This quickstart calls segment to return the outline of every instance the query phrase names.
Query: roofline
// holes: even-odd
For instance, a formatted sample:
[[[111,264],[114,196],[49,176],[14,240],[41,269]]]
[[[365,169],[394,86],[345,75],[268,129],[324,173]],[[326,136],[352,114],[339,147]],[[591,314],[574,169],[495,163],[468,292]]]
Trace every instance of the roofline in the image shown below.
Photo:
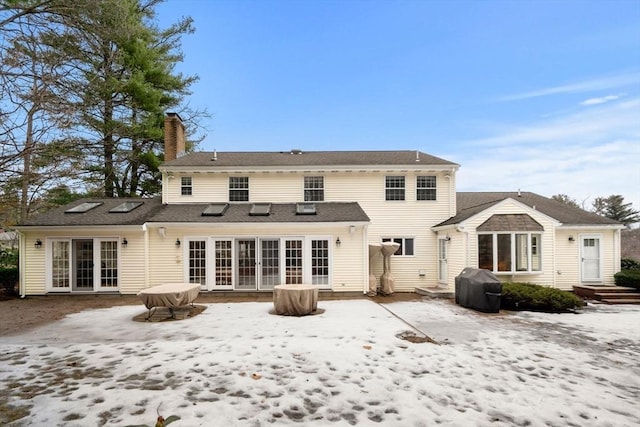
[[[412,171],[437,172],[456,172],[461,166],[457,164],[439,165],[431,164],[407,165],[390,165],[386,164],[376,165],[311,165],[299,166],[301,165],[289,166],[284,165],[276,166],[216,166],[213,164],[209,166],[169,166],[163,165],[158,168],[162,173],[174,172],[195,173],[231,173],[235,172],[258,173],[270,173],[286,171],[289,172],[314,172],[318,173],[335,172],[359,172]]]
[[[596,228],[611,229],[615,230],[616,228],[621,230],[627,228],[622,224],[565,224],[563,223],[556,228],[565,229],[591,229]]]
[[[359,221],[341,220],[339,221],[320,221],[316,222],[312,221],[286,222],[249,221],[245,222],[159,222],[148,222],[144,225],[149,228],[173,227],[192,228],[201,228],[208,225],[217,228],[229,228],[239,226],[254,225],[259,226],[261,225],[278,228],[283,227],[297,227],[308,226],[311,224],[315,226],[324,226],[329,227],[338,224],[345,224],[357,226],[359,225],[364,226],[370,225],[370,221]]]
[[[63,231],[71,228],[75,230],[81,231],[84,229],[89,229],[93,230],[98,229],[108,229],[112,230],[114,227],[118,227],[118,230],[123,229],[131,230],[136,229],[142,230],[144,223],[139,224],[127,224],[123,225],[119,224],[108,224],[92,225],[88,224],[80,225],[71,225],[73,224],[65,225],[27,225],[13,226],[17,230],[32,231],[36,231],[40,229],[51,231],[54,230],[58,230]]]

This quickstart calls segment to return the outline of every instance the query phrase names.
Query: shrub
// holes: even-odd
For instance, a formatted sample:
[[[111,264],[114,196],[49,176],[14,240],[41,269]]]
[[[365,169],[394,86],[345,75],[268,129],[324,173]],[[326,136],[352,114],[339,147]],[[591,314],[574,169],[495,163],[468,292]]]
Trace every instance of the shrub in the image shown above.
[[[9,295],[15,295],[16,293],[15,287],[18,282],[18,267],[0,267],[0,290]]]
[[[0,248],[0,267],[17,267],[19,258],[19,251],[16,249]]]
[[[640,269],[631,269],[629,270],[623,270],[619,272],[614,275],[615,284],[619,286],[632,287],[640,290]]]
[[[622,258],[621,261],[621,269],[624,270],[640,270],[640,262],[637,261],[631,258]]]
[[[502,289],[501,308],[511,310],[524,310],[554,312],[562,312],[571,310],[577,307],[583,306],[584,302],[578,297],[570,292],[560,290],[555,288],[545,287],[539,285],[527,283],[514,283],[508,282],[503,284]]]

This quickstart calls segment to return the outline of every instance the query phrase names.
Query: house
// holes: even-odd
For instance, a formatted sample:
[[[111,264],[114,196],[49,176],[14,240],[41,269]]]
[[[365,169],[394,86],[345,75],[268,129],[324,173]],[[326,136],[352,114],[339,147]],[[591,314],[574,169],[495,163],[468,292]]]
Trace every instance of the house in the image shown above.
[[[419,151],[372,151],[198,152],[185,154],[184,131],[179,115],[169,113],[165,120],[165,162],[160,168],[163,184],[161,197],[150,199],[84,199],[50,211],[16,226],[20,234],[20,289],[22,295],[57,293],[116,292],[131,295],[147,287],[174,282],[200,283],[204,291],[271,291],[276,284],[313,284],[324,290],[338,292],[368,292],[370,270],[378,279],[382,272],[382,257],[369,257],[369,245],[392,240],[400,245],[390,262],[397,292],[411,292],[420,286],[453,289],[455,276],[466,266],[487,268],[506,279],[524,280],[567,289],[578,283],[611,284],[620,262],[620,224],[531,193],[456,193],[456,174],[460,165]]]

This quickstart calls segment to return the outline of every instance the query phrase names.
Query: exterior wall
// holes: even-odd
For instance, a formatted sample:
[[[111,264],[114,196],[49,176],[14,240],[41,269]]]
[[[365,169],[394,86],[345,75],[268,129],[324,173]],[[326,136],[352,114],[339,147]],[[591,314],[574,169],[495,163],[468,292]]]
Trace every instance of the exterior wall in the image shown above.
[[[544,229],[541,240],[541,249],[542,255],[540,272],[508,273],[495,273],[498,278],[505,281],[529,282],[547,286],[555,286],[555,273],[556,269],[555,262],[555,232],[556,222],[547,216],[532,210],[525,210],[521,205],[510,200],[506,201],[486,210],[463,222],[462,227],[463,231],[467,232],[468,244],[466,248],[455,249],[457,259],[466,258],[458,253],[467,251],[469,267],[478,268],[478,237],[477,228],[494,214],[518,214],[527,213],[540,224]],[[455,283],[450,280],[450,288]]]
[[[615,282],[613,275],[620,271],[620,252],[615,249],[619,247],[619,231],[611,229],[593,228],[559,228],[556,235],[556,267],[557,271],[556,286],[562,289],[571,290],[572,286],[580,284],[614,286]],[[581,276],[581,247],[582,241],[581,236],[599,236],[601,248],[601,261],[600,265],[602,278],[601,282],[583,282]],[[568,240],[573,235],[573,241]]]
[[[249,176],[249,202],[291,203],[304,201],[304,176],[324,176],[325,202],[358,202],[371,219],[368,229],[368,243],[379,243],[383,237],[415,238],[415,256],[392,258],[391,267],[398,291],[412,291],[418,286],[434,286],[437,282],[437,245],[436,234],[430,230],[432,226],[447,219],[455,214],[455,175],[443,172],[406,170],[364,171],[349,171],[299,172],[212,173],[174,174],[173,179],[165,179],[166,191],[166,201],[170,203],[204,203],[228,201],[228,176]],[[416,179],[417,175],[435,175],[437,179],[436,201],[416,201]],[[405,201],[385,201],[385,178],[388,174],[405,176]],[[192,196],[180,196],[181,176],[192,176]],[[374,263],[373,268],[378,280],[382,272],[381,258]],[[154,263],[176,263],[161,256],[157,259],[152,257]],[[346,284],[335,289],[352,290],[352,285]],[[366,253],[365,249],[357,247],[358,254]],[[337,266],[342,261],[334,260]]]
[[[118,246],[118,271],[119,277],[118,288],[113,290],[123,293],[134,293],[144,287],[144,266],[143,237],[142,227],[114,230],[106,228],[97,229],[75,228],[70,228],[63,230],[31,230],[23,232],[25,242],[24,251],[24,270],[21,274],[22,288],[26,295],[43,295],[48,293],[47,284],[47,267],[50,254],[50,239],[113,238],[119,241],[126,236],[128,243],[127,247]],[[39,238],[42,242],[42,248],[35,248],[35,242]]]
[[[333,291],[363,292],[368,277],[365,273],[366,263],[362,248],[364,244],[364,230],[362,226],[358,227],[354,233],[350,233],[348,225],[338,224],[329,226],[306,224],[302,226],[288,224],[278,225],[243,224],[245,225],[231,225],[223,227],[167,225],[164,237],[159,234],[157,228],[151,228],[148,235],[149,241],[149,286],[172,282],[183,282],[187,280],[185,262],[188,258],[187,246],[185,243],[187,238],[204,238],[213,237],[217,238],[264,237],[310,237],[327,238],[330,242],[329,248],[331,287]],[[179,249],[175,247],[176,239],[180,239],[182,243]],[[341,243],[339,248],[334,243],[339,236]]]

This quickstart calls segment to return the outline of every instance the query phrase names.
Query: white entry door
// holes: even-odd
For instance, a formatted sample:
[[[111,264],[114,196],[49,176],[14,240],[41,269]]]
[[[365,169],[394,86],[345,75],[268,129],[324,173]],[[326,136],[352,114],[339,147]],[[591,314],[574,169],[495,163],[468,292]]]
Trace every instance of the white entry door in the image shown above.
[[[601,251],[600,236],[581,236],[581,280],[584,282],[602,282],[601,267]]]
[[[439,262],[438,281],[441,283],[447,283],[448,277],[448,267],[447,269],[448,260],[447,249],[448,249],[447,245],[448,243],[446,239],[438,239],[438,256]]]

